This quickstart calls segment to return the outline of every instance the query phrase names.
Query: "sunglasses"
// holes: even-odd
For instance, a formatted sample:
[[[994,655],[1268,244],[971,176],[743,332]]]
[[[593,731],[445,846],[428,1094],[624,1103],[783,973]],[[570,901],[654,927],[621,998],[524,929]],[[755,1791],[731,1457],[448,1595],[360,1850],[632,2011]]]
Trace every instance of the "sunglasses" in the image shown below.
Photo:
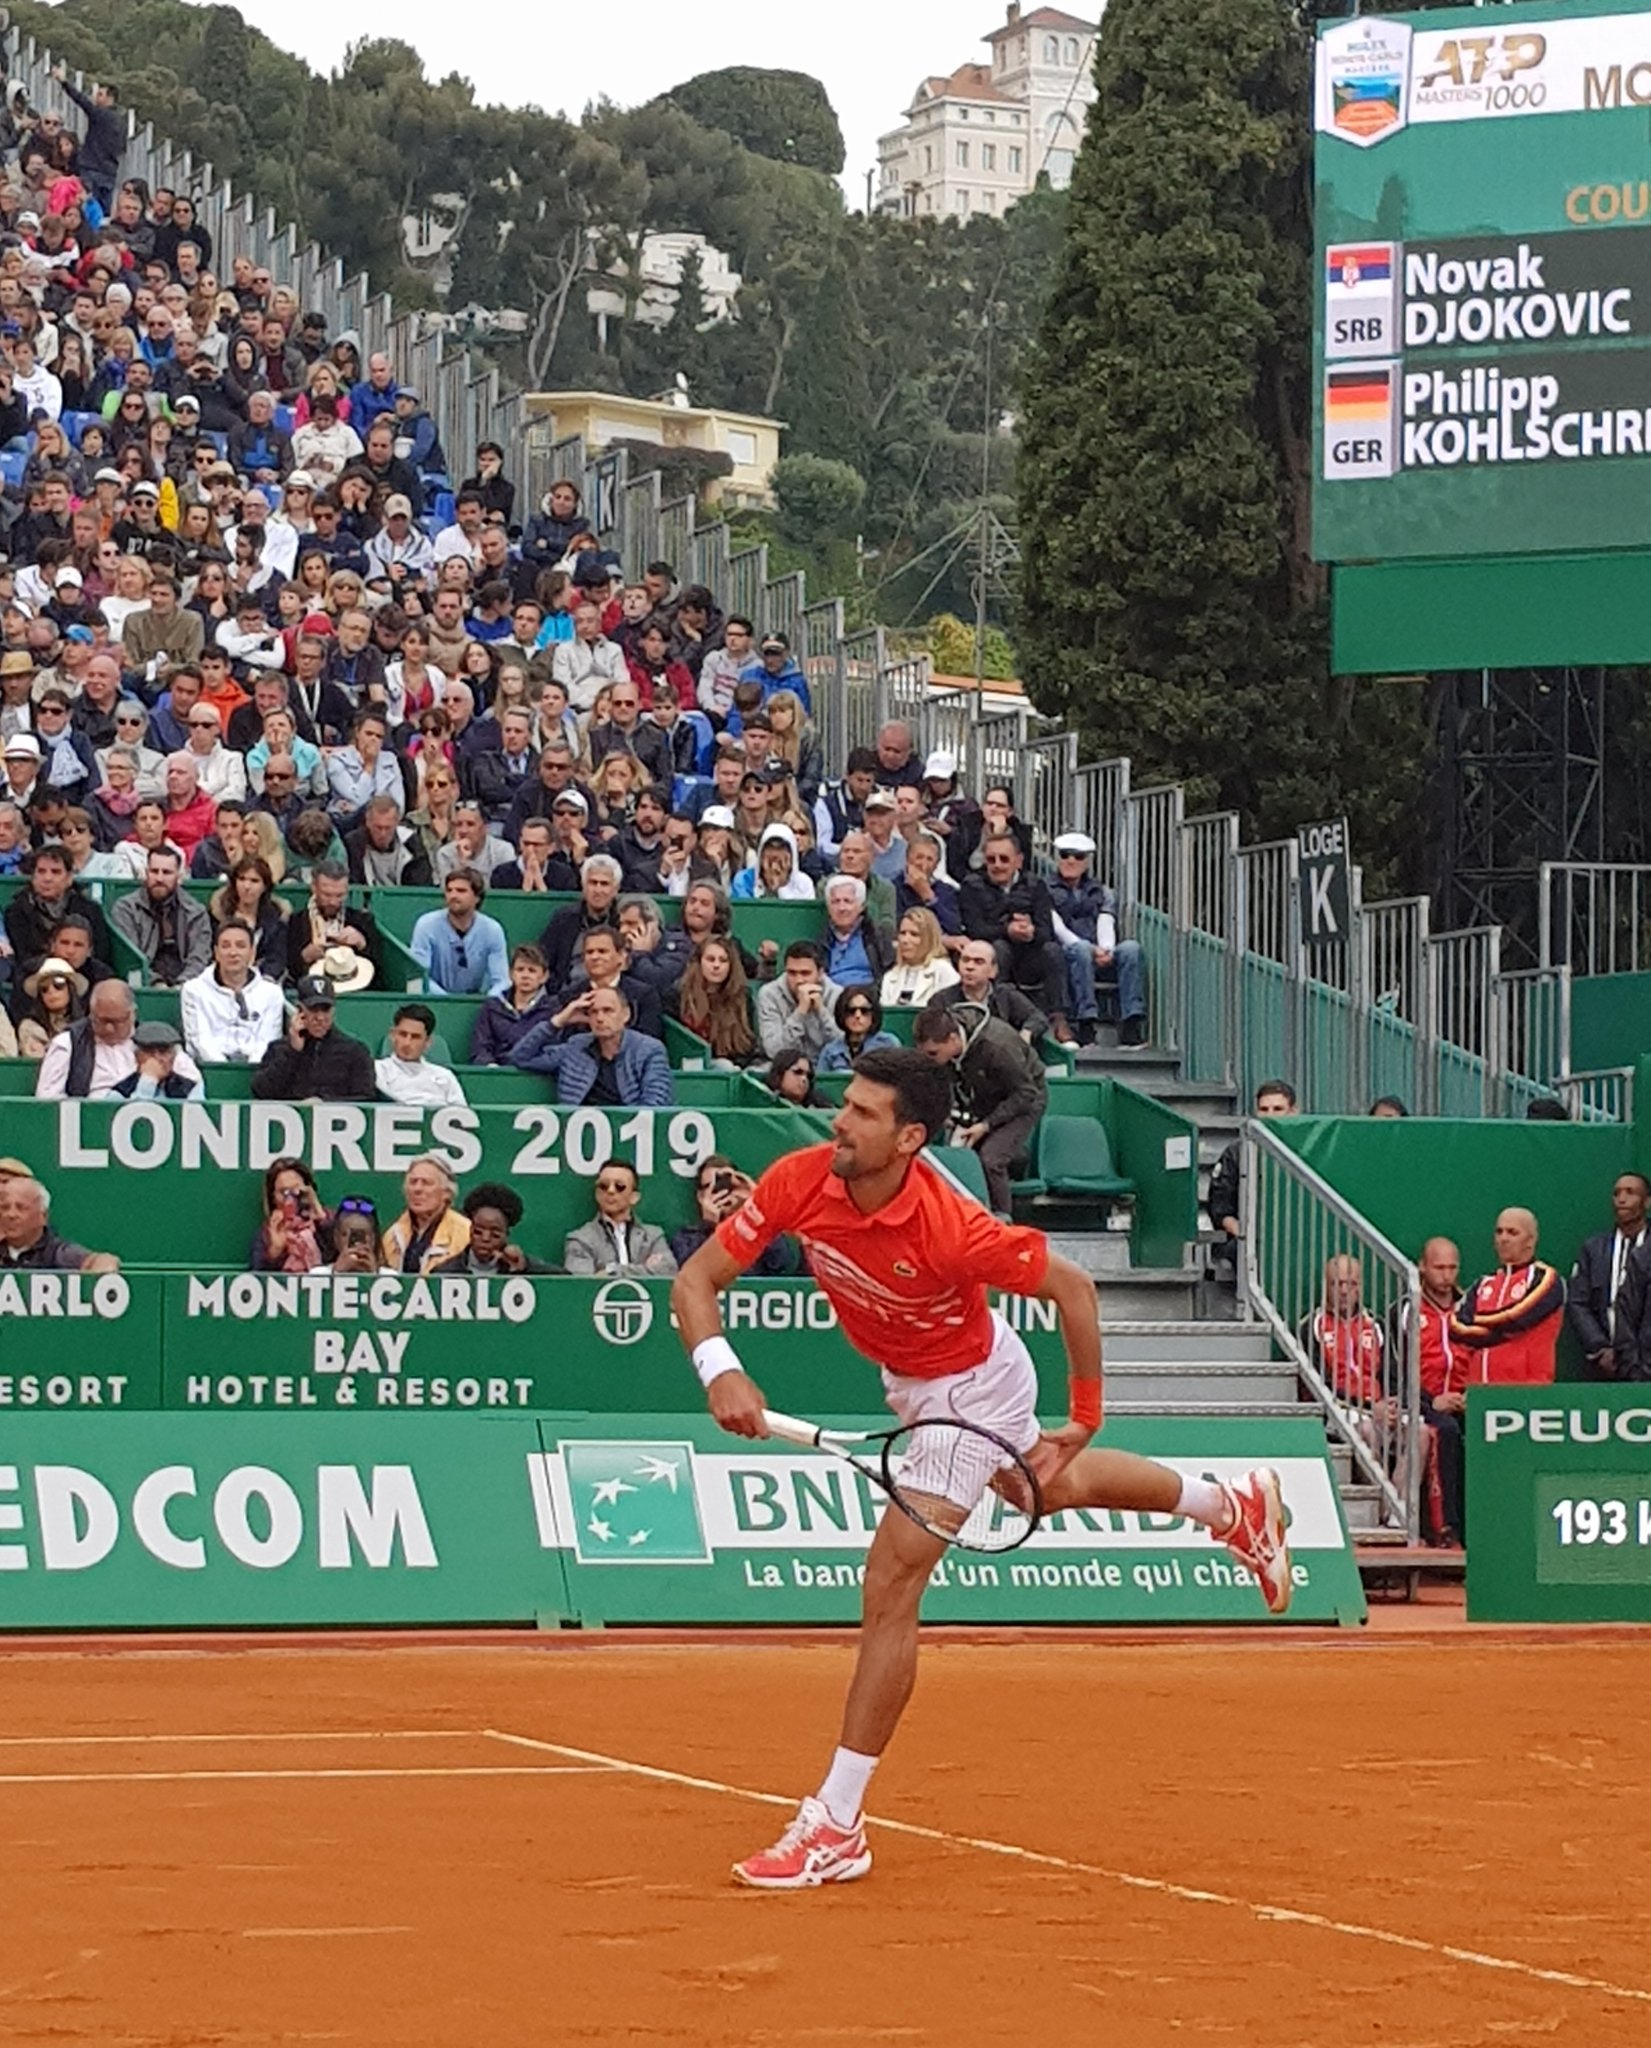
[[[860,1003],[851,1003],[845,1006],[844,1015],[864,1015],[868,1016],[873,1015],[870,1004]]]
[[[335,1213],[339,1215],[356,1215],[376,1217],[376,1205],[372,1199],[358,1196],[346,1196],[338,1202]]]
[[[188,721],[190,730],[211,730],[215,731],[218,729],[216,720],[205,719],[201,720],[192,719]]]
[[[626,1180],[600,1179],[596,1182],[597,1192],[622,1193],[629,1193],[633,1184],[628,1178]]]

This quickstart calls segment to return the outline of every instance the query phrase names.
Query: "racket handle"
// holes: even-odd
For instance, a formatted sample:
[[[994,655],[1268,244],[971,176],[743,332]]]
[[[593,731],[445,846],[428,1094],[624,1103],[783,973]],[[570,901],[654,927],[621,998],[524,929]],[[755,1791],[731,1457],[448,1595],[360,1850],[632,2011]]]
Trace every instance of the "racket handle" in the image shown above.
[[[764,1409],[763,1418],[770,1435],[781,1440],[808,1447],[818,1447],[823,1434],[820,1427],[810,1422],[778,1412]]]

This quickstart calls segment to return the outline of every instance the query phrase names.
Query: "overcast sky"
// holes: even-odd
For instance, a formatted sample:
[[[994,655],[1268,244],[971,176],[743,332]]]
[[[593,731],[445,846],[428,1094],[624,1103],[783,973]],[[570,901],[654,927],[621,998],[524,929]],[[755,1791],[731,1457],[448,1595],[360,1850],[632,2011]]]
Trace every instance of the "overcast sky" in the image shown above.
[[[434,79],[456,70],[471,80],[482,102],[533,103],[577,117],[587,102],[604,95],[624,106],[642,102],[702,71],[740,64],[800,70],[821,79],[839,116],[848,150],[843,183],[852,204],[864,204],[865,172],[876,164],[876,137],[898,123],[921,77],[985,57],[980,38],[1005,18],[1004,0],[744,0],[611,0],[566,12],[521,0],[496,0],[472,10],[449,0],[406,0],[371,17],[336,0],[236,0],[244,18],[320,72],[339,66],[348,42],[369,34],[399,38],[415,45]]]

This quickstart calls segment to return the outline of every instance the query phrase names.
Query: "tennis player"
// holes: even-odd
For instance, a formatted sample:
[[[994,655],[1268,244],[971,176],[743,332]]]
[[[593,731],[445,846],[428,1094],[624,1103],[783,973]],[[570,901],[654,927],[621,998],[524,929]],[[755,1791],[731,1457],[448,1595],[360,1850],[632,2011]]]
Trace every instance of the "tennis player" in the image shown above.
[[[1101,1425],[1101,1343],[1096,1288],[1082,1268],[1051,1253],[1041,1231],[1001,1223],[919,1156],[951,1112],[950,1076],[918,1051],[876,1050],[859,1057],[830,1141],[781,1158],[680,1271],[672,1291],[678,1323],[719,1425],[742,1438],[765,1437],[764,1397],[723,1332],[717,1296],[782,1233],[799,1238],[851,1344],[881,1369],[888,1404],[904,1424],[935,1419],[964,1421],[996,1433],[1025,1456],[1042,1489],[1046,1510],[1105,1508],[1179,1514],[1204,1526],[1254,1575],[1269,1611],[1282,1615],[1292,1592],[1283,1505],[1276,1473],[1262,1468],[1231,1484],[1187,1476],[1136,1455],[1087,1448]],[[946,1541],[901,1513],[885,1513],[868,1551],[857,1661],[846,1704],[841,1740],[823,1783],[774,1846],[733,1866],[736,1879],[758,1888],[802,1888],[859,1879],[872,1865],[861,1816],[866,1786],[907,1705],[915,1678],[920,1601]],[[988,1287],[1055,1303],[1070,1371],[1070,1420],[1052,1431],[1038,1428],[1036,1370],[1023,1342],[988,1305]],[[977,1506],[994,1474],[985,1466],[941,1479],[961,1514]]]

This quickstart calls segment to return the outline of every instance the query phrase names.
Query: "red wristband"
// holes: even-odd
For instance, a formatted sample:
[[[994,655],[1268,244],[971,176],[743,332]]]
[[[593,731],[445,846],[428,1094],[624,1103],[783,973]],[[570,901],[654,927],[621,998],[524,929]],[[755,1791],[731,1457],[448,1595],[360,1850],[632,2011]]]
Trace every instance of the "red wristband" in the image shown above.
[[[1072,1379],[1069,1384],[1069,1407],[1072,1421],[1092,1431],[1099,1429],[1101,1418],[1101,1390],[1099,1379]]]

